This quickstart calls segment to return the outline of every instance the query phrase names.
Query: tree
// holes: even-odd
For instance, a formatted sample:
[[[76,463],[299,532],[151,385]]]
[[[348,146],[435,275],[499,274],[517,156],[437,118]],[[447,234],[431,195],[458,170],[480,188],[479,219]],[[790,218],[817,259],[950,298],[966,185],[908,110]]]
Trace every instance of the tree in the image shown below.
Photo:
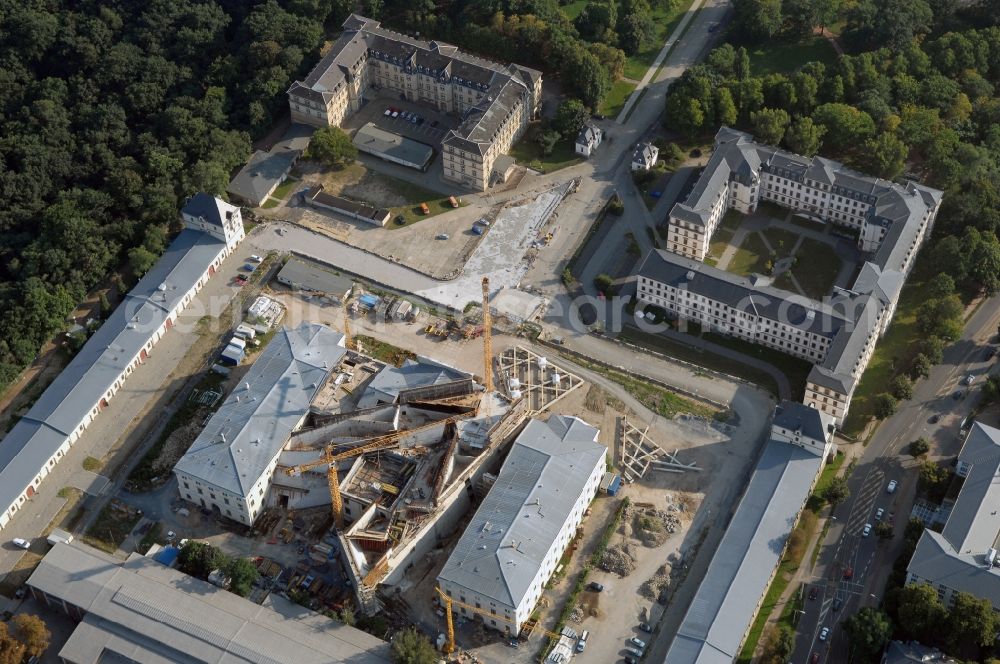
[[[730,126],[735,125],[737,118],[737,110],[731,93],[729,89],[724,87],[716,88],[714,95],[715,119],[715,124],[722,126]]]
[[[636,10],[623,15],[618,22],[619,46],[627,55],[633,55],[637,53],[650,43],[655,35],[655,26],[649,11]]]
[[[898,405],[897,399],[888,393],[880,393],[874,397],[873,415],[878,419],[886,419],[894,414]]]
[[[817,6],[815,0],[782,0],[781,9],[784,19],[784,31],[791,38],[795,40],[803,39],[810,34],[816,22],[817,14]]]
[[[847,619],[844,623],[844,628],[851,637],[850,641],[853,647],[858,648],[865,657],[872,657],[879,653],[889,640],[892,633],[892,625],[887,615],[882,611],[873,607],[863,607],[859,612]]]
[[[586,50],[574,51],[573,56],[564,65],[565,79],[587,107],[598,108],[600,104],[611,88],[611,81],[607,70],[595,56]]]
[[[890,540],[893,536],[893,526],[889,523],[885,521],[880,521],[875,525],[874,530],[876,536],[881,540]]]
[[[588,111],[580,101],[576,99],[567,99],[560,104],[553,122],[553,127],[563,138],[571,140],[575,139],[580,130],[588,119]]]
[[[913,639],[921,638],[928,642],[934,642],[934,635],[940,633],[947,616],[947,612],[938,595],[937,591],[930,584],[909,584],[900,589],[897,601],[898,626]]]
[[[317,128],[310,142],[306,153],[307,157],[318,161],[330,168],[340,169],[357,158],[357,150],[346,133],[338,127],[333,126]]]
[[[850,496],[850,490],[846,478],[839,476],[833,478],[827,486],[822,491],[820,496],[826,503],[835,506],[847,500]]]
[[[610,295],[614,293],[615,287],[613,278],[606,274],[598,274],[594,279],[595,288],[606,295]]]
[[[799,117],[792,122],[787,129],[784,136],[784,142],[787,147],[794,152],[806,156],[813,156],[819,151],[825,131],[825,127],[817,126],[810,117]]]
[[[816,108],[811,116],[815,123],[825,128],[824,145],[828,145],[837,152],[844,152],[864,142],[875,133],[875,123],[869,115],[849,105],[840,103],[827,103]]]
[[[753,132],[757,140],[768,145],[777,145],[783,137],[790,121],[789,114],[782,109],[765,108],[750,114]]]
[[[864,144],[863,156],[860,161],[862,169],[871,174],[888,179],[894,178],[903,172],[909,152],[908,147],[895,135],[888,132],[883,132],[874,138],[868,139]]]
[[[669,127],[675,129],[692,138],[701,131],[705,118],[700,101],[683,95],[669,95],[667,101],[665,118]]]
[[[910,369],[910,375],[913,380],[920,378],[925,378],[928,376],[933,365],[929,358],[922,353],[918,353],[913,359]]]
[[[139,276],[143,275],[156,264],[158,257],[143,246],[131,248],[128,253],[129,263],[134,273]]]
[[[733,4],[734,14],[733,24],[745,40],[752,42],[761,42],[774,36],[782,27],[781,0],[736,0]]]
[[[242,597],[246,597],[252,589],[259,576],[258,570],[249,559],[241,557],[233,557],[223,566],[223,572],[229,579],[230,582],[229,591]]]
[[[26,646],[12,635],[9,632],[8,625],[4,622],[0,622],[0,664],[19,664],[23,661],[26,651]]]
[[[943,360],[943,353],[945,346],[945,342],[939,337],[931,335],[924,338],[919,345],[919,352],[927,358],[931,364],[940,364]]]
[[[434,664],[437,660],[437,654],[431,642],[413,626],[395,634],[392,640],[392,659],[395,664]]]
[[[540,146],[542,155],[545,156],[549,156],[553,151],[561,136],[559,132],[555,130],[543,130],[538,135],[537,140]]]
[[[984,648],[992,645],[997,631],[997,617],[988,600],[978,598],[966,592],[960,592],[955,595],[947,622],[947,640],[950,652],[958,653],[967,657],[978,655],[978,648]]]
[[[926,33],[930,30],[934,15],[926,0],[859,0],[847,14],[847,32],[851,40],[859,44],[884,46],[893,51],[901,51],[917,36]]]
[[[790,625],[782,623],[769,628],[764,638],[763,653],[761,660],[762,664],[785,664],[794,650],[795,640],[795,633]]]
[[[939,298],[948,296],[954,294],[956,289],[954,279],[947,273],[941,272],[927,282],[924,290],[928,298]]]
[[[921,491],[925,493],[930,500],[938,502],[944,498],[951,480],[951,472],[946,468],[931,460],[926,460],[921,463],[919,470],[919,484]]]
[[[903,401],[911,399],[913,396],[913,384],[907,376],[903,375],[899,375],[893,380],[891,388],[892,390],[892,395],[897,399]]]
[[[582,37],[589,41],[597,41],[612,44],[617,42],[615,28],[618,22],[618,3],[608,0],[593,0],[588,3],[577,17],[574,24]]]
[[[177,565],[179,570],[191,576],[206,580],[211,572],[222,567],[226,562],[226,556],[217,548],[205,543],[193,541],[188,541],[180,550]]]
[[[11,622],[14,628],[14,635],[25,647],[25,654],[29,656],[41,656],[49,646],[51,634],[43,620],[34,614],[16,614]]]
[[[917,325],[921,332],[928,337],[937,337],[948,340],[954,340],[960,337],[963,327],[964,306],[957,295],[927,301],[918,309]]]
[[[923,438],[919,438],[911,442],[908,447],[908,453],[915,458],[920,458],[929,452],[930,446],[927,440]]]

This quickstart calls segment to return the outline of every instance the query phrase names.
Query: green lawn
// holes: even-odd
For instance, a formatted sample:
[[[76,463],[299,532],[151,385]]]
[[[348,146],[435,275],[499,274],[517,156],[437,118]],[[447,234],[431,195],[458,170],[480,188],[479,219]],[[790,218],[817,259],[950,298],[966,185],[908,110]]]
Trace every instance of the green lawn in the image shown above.
[[[387,180],[390,190],[406,198],[410,202],[405,205],[390,208],[392,219],[385,228],[391,229],[397,229],[446,212],[454,210],[447,196],[442,196],[438,193],[423,188],[409,182],[380,174],[380,178]],[[429,209],[429,214],[423,214],[419,203],[426,203]],[[460,207],[467,206],[466,202],[457,197]],[[404,223],[400,224],[395,221],[399,215],[403,217]]]
[[[599,108],[599,112],[609,118],[616,118],[624,106],[626,101],[631,93],[636,89],[636,84],[625,80],[621,80],[614,83],[609,93],[602,102]]]
[[[564,5],[560,8],[563,14],[571,21],[575,20],[578,15],[582,12],[584,8],[588,3],[589,0],[574,0],[568,4]]]
[[[300,182],[297,178],[289,177],[279,185],[271,195],[273,199],[284,200]]]
[[[806,380],[812,366],[809,362],[784,353],[776,349],[748,342],[737,338],[711,332],[707,332],[703,335],[706,340],[759,359],[775,367],[784,373],[789,380],[792,393],[792,399],[797,401],[803,397]]]
[[[552,153],[547,156],[542,156],[540,146],[535,138],[541,126],[537,124],[528,130],[519,142],[512,147],[510,154],[518,163],[543,173],[549,173],[575,164],[583,160],[575,152],[575,147],[572,140],[561,140],[555,147]]]
[[[830,294],[842,264],[842,262],[831,245],[809,238],[803,238],[796,255],[798,262],[791,270],[806,296],[815,299],[820,299]]]
[[[826,463],[817,482],[812,495],[819,496],[826,489],[837,475],[844,462],[846,457],[843,453],[838,451],[832,463]]]
[[[782,228],[773,227],[764,229],[762,232],[768,242],[779,258],[790,255],[793,248],[797,242],[799,237],[796,233]]]
[[[770,201],[759,201],[755,214],[775,218],[781,220],[785,219],[788,214],[788,210]]]
[[[751,67],[754,75],[760,76],[770,73],[791,73],[807,62],[818,61],[830,66],[836,62],[836,54],[833,48],[826,39],[818,36],[814,36],[797,43],[769,42],[766,46],[750,51]]]
[[[643,332],[634,327],[626,325],[619,336],[623,340],[634,344],[695,365],[737,377],[758,385],[776,395],[778,394],[777,385],[770,375],[751,367],[735,363],[729,359],[656,334]]]
[[[893,320],[886,334],[878,341],[871,359],[855,391],[843,429],[848,435],[857,436],[872,417],[874,396],[888,391],[896,370],[906,368],[917,351],[917,344],[922,339],[916,324],[917,310],[926,298],[923,286],[923,279],[917,279],[920,266],[919,262],[911,274],[910,281],[904,286]]]
[[[765,270],[765,264],[770,258],[770,254],[759,233],[753,232],[746,235],[744,240],[727,266],[727,271],[743,276],[758,273],[763,274]]]
[[[662,3],[655,3],[652,13],[653,24],[656,28],[655,39],[650,40],[650,45],[626,59],[624,74],[626,78],[640,81],[657,56],[667,38],[670,36],[679,23],[684,14],[688,12],[694,0],[681,0],[680,4],[672,10],[665,10]],[[578,0],[570,6],[577,5]],[[569,6],[563,8],[564,13]],[[582,7],[577,12],[582,11]]]
[[[721,257],[724,251],[730,244],[736,231],[746,216],[734,210],[728,210],[724,215],[722,220],[712,237],[709,250],[709,256],[705,262],[707,263],[712,260],[710,264],[714,266]]]

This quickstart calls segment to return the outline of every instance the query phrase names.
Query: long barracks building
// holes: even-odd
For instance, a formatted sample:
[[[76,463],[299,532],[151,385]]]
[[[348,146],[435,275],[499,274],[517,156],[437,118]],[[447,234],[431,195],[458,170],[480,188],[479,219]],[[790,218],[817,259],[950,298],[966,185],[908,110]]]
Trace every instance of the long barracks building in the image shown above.
[[[462,52],[456,47],[442,42],[417,40],[381,27],[379,21],[352,14],[343,24],[344,32],[306,78],[293,84],[288,91],[292,121],[318,126],[338,126],[364,104],[369,91],[388,90],[401,94],[408,100],[424,103],[440,111],[459,114],[464,118],[458,128],[449,132],[442,141],[444,178],[484,191],[494,179],[494,163],[523,133],[541,107],[542,76],[539,71],[518,65],[503,65]]]
[[[704,171],[685,202],[676,204],[669,215],[667,251],[655,250],[645,258],[638,271],[638,302],[660,307],[678,318],[696,321],[707,329],[775,348],[814,364],[806,383],[804,403],[835,417],[838,424],[843,424],[856,385],[868,363],[878,338],[884,334],[893,316],[903,284],[921,244],[933,226],[943,193],[910,181],[903,185],[862,175],[826,158],[807,158],[755,143],[750,135],[723,127],[716,136],[715,150]],[[858,248],[868,256],[850,289],[835,288],[831,296],[820,302],[771,287],[769,279],[756,276],[742,277],[703,263],[713,234],[727,209],[752,214],[760,201],[770,201],[815,220],[849,228],[858,234]]]

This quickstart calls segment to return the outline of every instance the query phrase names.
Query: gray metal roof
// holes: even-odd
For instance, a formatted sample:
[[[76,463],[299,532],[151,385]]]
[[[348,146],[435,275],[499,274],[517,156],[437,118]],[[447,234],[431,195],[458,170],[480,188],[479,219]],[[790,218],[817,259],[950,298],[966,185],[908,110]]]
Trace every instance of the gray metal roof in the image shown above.
[[[278,186],[294,164],[299,155],[291,152],[268,153],[261,151],[256,151],[248,162],[230,182],[227,188],[227,193],[240,198],[254,206],[260,206],[266,197]]]
[[[469,377],[469,374],[450,367],[422,358],[418,361],[408,360],[400,367],[386,365],[369,381],[357,404],[358,409],[373,407],[381,403],[394,403],[399,393],[404,390],[441,384]]]
[[[665,659],[668,664],[698,664],[731,663],[738,655],[741,641],[756,613],[759,602],[766,591],[771,572],[778,564],[791,529],[810,492],[813,481],[821,470],[823,459],[797,446],[772,440],[767,442],[746,490],[709,566]]]
[[[632,162],[641,164],[645,166],[650,167],[655,164],[658,154],[658,149],[650,143],[644,143],[637,146],[632,158]]]
[[[343,335],[323,325],[304,323],[295,329],[283,328],[274,337],[241,382],[212,417],[187,452],[176,464],[175,470],[244,497],[261,476],[308,412],[313,399],[345,353]]]
[[[291,661],[302,664],[389,664],[389,645],[361,631],[326,618],[272,594],[261,606],[136,554],[124,563],[82,544],[57,544],[43,559],[28,581],[30,586],[81,608],[87,614],[59,653],[61,658],[80,664],[99,664],[122,661],[155,664],[162,662],[211,662],[221,664],[278,664]]]
[[[797,432],[801,435],[816,440],[827,440],[832,424],[833,418],[820,412],[818,409],[796,402],[784,400],[775,408],[773,421],[773,425],[790,431]]]
[[[593,146],[597,141],[602,132],[600,128],[590,124],[585,124],[579,132],[576,140],[576,144],[586,146]]]
[[[286,263],[276,277],[281,283],[309,291],[327,293],[341,299],[345,297],[352,289],[354,285],[353,280],[343,275],[339,275],[312,262],[308,262],[293,256]]]
[[[423,168],[433,156],[433,148],[425,144],[388,131],[382,130],[370,122],[359,128],[351,142],[360,150],[380,156],[384,155],[396,159],[401,160],[418,168]]]
[[[144,276],[43,393],[27,413],[0,442],[0,511],[12,504],[98,401],[110,388],[182,299],[194,286],[225,247],[225,243],[203,232],[187,229],[178,235],[157,262]]]
[[[578,418],[552,415],[547,422],[531,419],[516,439],[494,484],[466,528],[438,577],[439,582],[446,581],[508,606],[519,607],[546,556],[595,469],[604,466],[607,449],[597,441],[598,430]]]
[[[904,643],[899,641],[893,641],[888,645],[881,664],[914,664],[936,662],[952,664],[958,664],[957,661],[938,650],[915,642]]]
[[[942,534],[926,529],[921,536],[907,569],[909,573],[915,575],[920,580],[935,586],[939,584],[958,592],[967,592],[977,597],[988,599],[995,609],[1000,609],[1000,568],[993,566],[987,568],[985,551],[963,554],[956,551]]]
[[[941,535],[960,553],[984,553],[987,549],[995,547],[1000,529],[1000,517],[997,513],[997,508],[1000,503],[1000,430],[977,422],[972,426],[959,455],[959,461],[971,466]]]

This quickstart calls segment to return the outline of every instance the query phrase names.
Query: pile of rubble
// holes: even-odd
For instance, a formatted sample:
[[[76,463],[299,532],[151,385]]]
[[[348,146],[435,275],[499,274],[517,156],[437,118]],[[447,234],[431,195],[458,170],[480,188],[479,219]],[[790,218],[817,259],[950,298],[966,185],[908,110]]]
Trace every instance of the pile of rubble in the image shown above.
[[[663,544],[670,535],[678,531],[682,527],[678,511],[683,511],[683,505],[670,504],[667,510],[646,509],[636,515],[633,525],[633,535],[647,546],[654,547]]]
[[[644,597],[665,606],[667,603],[668,590],[670,585],[671,565],[667,563],[659,568],[655,575],[641,585],[639,589],[640,594]]]
[[[578,606],[573,608],[567,619],[569,621],[575,623],[580,623],[585,619],[584,610]]]
[[[602,570],[616,574],[622,578],[630,574],[636,568],[636,561],[629,544],[618,544],[608,548],[604,553],[600,562],[600,567]]]

